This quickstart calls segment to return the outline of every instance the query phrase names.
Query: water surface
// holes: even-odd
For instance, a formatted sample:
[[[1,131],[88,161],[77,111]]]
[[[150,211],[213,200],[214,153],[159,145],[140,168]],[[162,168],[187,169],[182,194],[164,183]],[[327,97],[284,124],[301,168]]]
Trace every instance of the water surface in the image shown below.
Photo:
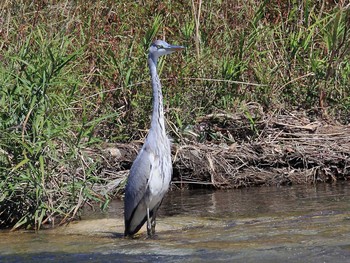
[[[350,262],[350,182],[343,182],[335,184],[322,184],[315,186],[265,187],[219,191],[198,190],[169,192],[161,207],[157,223],[157,238],[147,240],[145,227],[136,239],[126,239],[122,238],[123,228],[123,206],[121,201],[115,200],[106,214],[86,209],[81,221],[62,227],[37,233],[22,231],[12,233],[0,231],[0,262],[171,262]]]

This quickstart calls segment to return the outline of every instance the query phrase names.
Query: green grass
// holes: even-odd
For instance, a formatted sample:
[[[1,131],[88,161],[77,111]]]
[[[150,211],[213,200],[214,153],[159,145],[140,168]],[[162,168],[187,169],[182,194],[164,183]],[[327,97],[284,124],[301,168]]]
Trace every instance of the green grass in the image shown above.
[[[87,156],[86,149],[99,146],[105,142],[126,142],[144,137],[148,128],[151,108],[151,95],[146,57],[149,44],[156,38],[164,38],[171,43],[186,45],[186,51],[168,57],[160,63],[166,114],[172,137],[177,140],[201,116],[217,112],[243,112],[251,126],[253,134],[257,132],[253,113],[244,106],[251,102],[260,104],[266,112],[282,109],[297,109],[349,124],[350,102],[350,63],[349,46],[350,8],[322,1],[210,1],[164,2],[160,3],[101,0],[97,1],[18,1],[3,1],[0,5],[0,48],[0,227],[23,227],[39,229],[42,224],[56,217],[65,221],[75,217],[85,202],[96,201],[105,206],[109,196],[96,196],[91,187],[105,178],[99,176],[100,164]]]

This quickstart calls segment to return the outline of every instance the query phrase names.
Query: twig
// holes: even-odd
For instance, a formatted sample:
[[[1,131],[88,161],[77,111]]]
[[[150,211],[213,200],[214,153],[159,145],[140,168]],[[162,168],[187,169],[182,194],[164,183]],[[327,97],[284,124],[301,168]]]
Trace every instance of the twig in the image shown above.
[[[192,10],[194,18],[195,24],[195,39],[197,58],[201,57],[200,56],[200,35],[199,31],[200,19],[201,10],[202,0],[199,0],[198,3],[198,8],[197,12],[196,9],[195,5],[194,0],[192,0]]]
[[[315,131],[317,127],[319,127],[320,124],[318,123],[310,123],[304,126],[294,125],[288,124],[286,123],[274,122],[275,125],[287,127],[296,129],[300,129],[312,131]]]
[[[316,74],[312,72],[311,72],[309,73],[308,73],[302,76],[296,78],[286,83],[279,88],[277,88],[277,92],[278,91],[285,89],[283,88],[290,84],[298,81],[301,79],[311,76],[313,76]]]
[[[24,135],[26,130],[26,126],[29,119],[31,113],[33,109],[32,107],[27,114],[24,121],[22,125],[22,142],[26,141],[24,139]]]
[[[260,84],[248,82],[237,81],[231,80],[221,79],[203,78],[182,78],[185,80],[193,80],[204,81],[221,82],[230,83],[246,85],[262,87],[265,87],[269,85],[264,84]]]

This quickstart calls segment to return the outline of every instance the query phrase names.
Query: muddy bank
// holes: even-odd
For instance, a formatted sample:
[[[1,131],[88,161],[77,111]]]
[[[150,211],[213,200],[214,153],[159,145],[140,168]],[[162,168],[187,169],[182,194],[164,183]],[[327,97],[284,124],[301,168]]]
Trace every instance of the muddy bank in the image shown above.
[[[280,112],[272,115],[266,115],[262,117],[244,115],[217,114],[203,117],[197,120],[197,124],[184,132],[179,142],[174,142],[172,146],[173,174],[172,187],[189,188],[202,187],[225,188],[234,188],[261,185],[274,185],[305,184],[343,180],[348,180],[350,175],[350,126],[332,123],[319,119],[313,119],[300,112]],[[100,175],[109,179],[108,184],[95,188],[106,192],[122,191],[123,184],[133,160],[142,144],[141,142],[135,142],[128,144],[117,144],[105,146],[98,154],[104,155]]]

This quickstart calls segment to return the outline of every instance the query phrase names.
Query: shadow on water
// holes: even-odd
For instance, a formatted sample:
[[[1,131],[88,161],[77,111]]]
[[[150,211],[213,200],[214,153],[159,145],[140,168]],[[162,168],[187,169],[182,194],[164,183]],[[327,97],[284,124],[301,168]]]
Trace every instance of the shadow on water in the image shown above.
[[[122,238],[123,228],[123,203],[115,199],[107,213],[86,210],[81,221],[62,227],[37,233],[27,232],[0,232],[0,262],[162,262],[282,262],[348,262],[350,255],[350,182],[344,182],[335,184],[321,184],[316,186],[268,187],[229,190],[225,191],[194,190],[188,191],[173,191],[168,194],[162,205],[157,223],[157,238],[146,240],[145,227],[136,239],[126,239]]]

